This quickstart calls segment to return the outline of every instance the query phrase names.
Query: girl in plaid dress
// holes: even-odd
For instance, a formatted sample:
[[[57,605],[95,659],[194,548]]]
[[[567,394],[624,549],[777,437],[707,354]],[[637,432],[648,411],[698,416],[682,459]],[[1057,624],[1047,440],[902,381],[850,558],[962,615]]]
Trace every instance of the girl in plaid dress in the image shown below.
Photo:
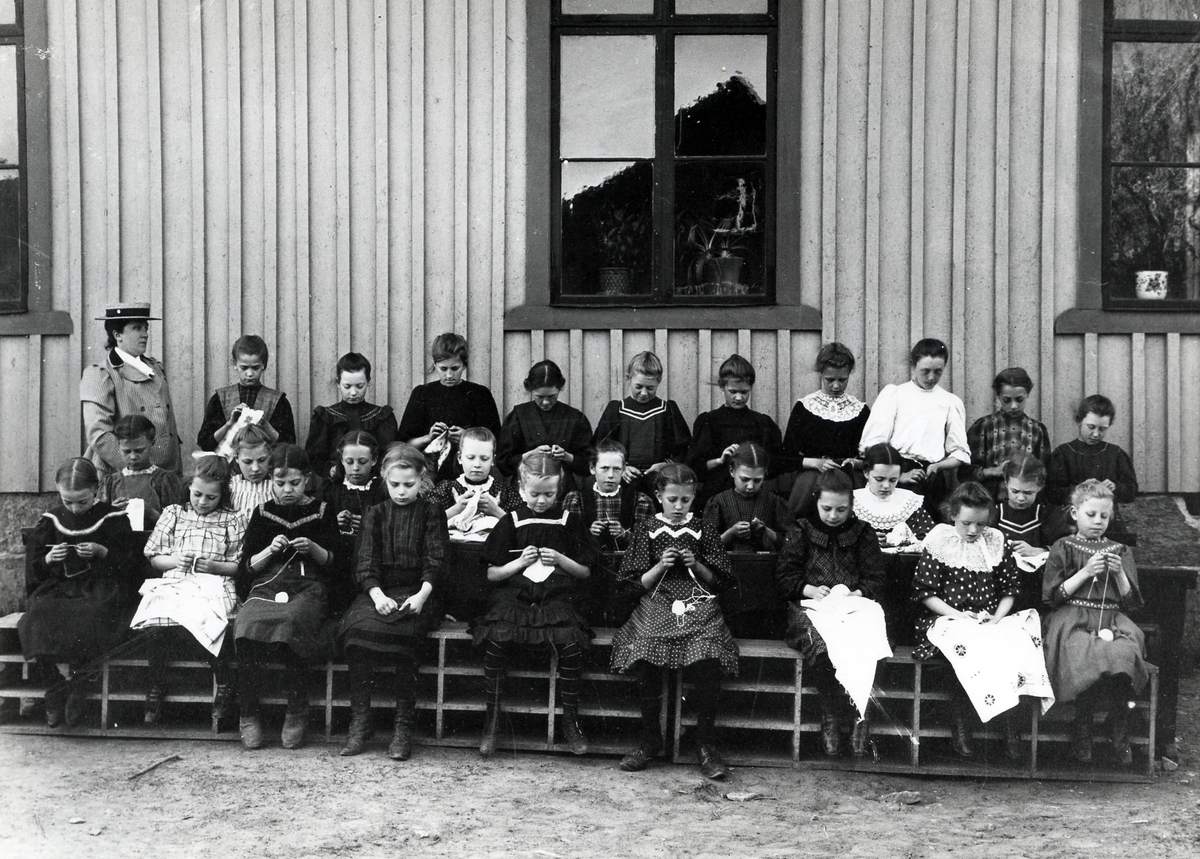
[[[690,512],[698,480],[689,467],[670,463],[656,473],[657,497],[664,511],[635,529],[632,546],[624,557],[619,575],[622,581],[640,590],[644,594],[629,621],[614,635],[611,668],[617,672],[635,671],[641,687],[643,734],[640,745],[621,760],[620,767],[627,771],[641,771],[664,746],[660,722],[661,668],[689,668],[698,720],[696,735],[698,759],[702,773],[712,779],[722,779],[729,773],[715,746],[715,724],[722,675],[737,676],[738,648],[720,610],[716,595],[735,583],[720,536]]]
[[[160,720],[167,681],[166,662],[200,651],[213,667],[216,683],[212,717],[218,722],[231,712],[232,690],[229,662],[231,649],[226,631],[237,605],[234,581],[245,532],[245,520],[230,507],[229,490],[230,466],[224,458],[212,453],[196,462],[189,488],[189,501],[184,505],[167,506],[146,543],[145,554],[161,577],[149,579],[141,586],[142,599],[130,627],[146,631],[149,666],[149,688],[146,695],[144,723],[152,726]]]

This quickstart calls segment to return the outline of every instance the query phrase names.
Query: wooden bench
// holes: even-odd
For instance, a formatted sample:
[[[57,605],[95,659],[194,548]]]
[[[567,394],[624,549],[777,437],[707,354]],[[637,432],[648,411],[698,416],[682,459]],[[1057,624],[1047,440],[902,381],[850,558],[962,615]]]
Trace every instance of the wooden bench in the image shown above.
[[[943,703],[950,697],[929,675],[950,675],[946,662],[914,660],[910,648],[902,647],[880,665],[873,695],[873,754],[861,759],[824,757],[819,742],[820,721],[815,688],[806,684],[800,655],[779,640],[740,639],[740,676],[723,684],[723,705],[718,722],[727,759],[735,765],[781,766],[974,776],[1146,780],[1152,775],[1159,676],[1153,665],[1147,693],[1138,701],[1132,741],[1142,764],[1137,770],[1073,766],[1067,754],[1071,707],[1056,707],[1045,717],[1028,705],[1027,758],[1016,765],[1003,757],[1002,733],[997,723],[977,732],[982,748],[977,761],[959,761],[950,752]],[[40,699],[46,690],[29,681],[29,670],[16,645],[16,614],[0,619],[0,693],[9,721],[0,726],[5,732],[237,740],[237,731],[216,732],[216,726],[204,725],[212,695],[212,676],[207,662],[175,662],[170,667],[189,678],[168,696],[163,724],[148,729],[140,724],[146,660],[127,654],[105,661],[99,669],[99,684],[89,697],[99,702],[100,725],[72,729],[48,729],[41,722],[16,717],[15,698]],[[482,662],[464,623],[453,622],[432,633],[419,675],[417,744],[466,747],[478,745],[485,709]],[[594,753],[620,754],[635,745],[641,721],[635,680],[606,670],[614,629],[597,628],[584,673],[580,714]],[[506,728],[499,748],[547,752],[567,752],[556,736],[556,656],[533,653],[514,662],[505,691]],[[311,705],[321,713],[324,740],[332,743],[348,723],[348,680],[344,663],[331,662],[314,666]],[[696,722],[684,703],[687,689],[680,672],[664,672],[661,722],[670,739],[670,758],[678,763],[689,760],[684,733]],[[381,722],[395,702],[389,693],[380,692],[371,701]],[[281,708],[285,697],[274,688],[266,690],[263,704]]]

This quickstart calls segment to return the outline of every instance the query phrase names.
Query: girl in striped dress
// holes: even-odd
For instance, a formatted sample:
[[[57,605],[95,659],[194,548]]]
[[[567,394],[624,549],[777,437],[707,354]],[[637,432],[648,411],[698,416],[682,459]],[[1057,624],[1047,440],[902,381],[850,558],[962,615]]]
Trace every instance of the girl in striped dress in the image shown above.
[[[352,719],[343,757],[361,753],[370,734],[370,708],[373,666],[386,663],[395,667],[395,706],[392,737],[387,754],[394,760],[407,760],[411,754],[411,735],[414,722],[419,645],[427,633],[437,627],[441,613],[432,597],[442,571],[448,539],[446,520],[439,507],[418,496],[428,466],[423,452],[403,442],[390,447],[379,470],[389,498],[364,512],[354,569],[354,580],[361,591],[342,620],[341,635],[350,675]]]
[[[256,508],[273,497],[268,465],[271,449],[271,442],[264,428],[258,425],[248,425],[237,431],[232,442],[236,471],[230,479],[230,505],[248,520]]]
[[[698,762],[704,776],[721,780],[729,773],[715,745],[715,720],[718,708],[722,675],[737,676],[739,651],[718,604],[717,594],[735,584],[720,536],[690,512],[697,488],[697,478],[689,467],[671,463],[656,473],[656,494],[663,512],[636,528],[632,544],[621,565],[620,579],[643,594],[629,621],[614,635],[611,668],[616,672],[634,671],[640,683],[643,733],[640,745],[621,760],[620,768],[627,771],[642,771],[664,746],[660,722],[661,668],[687,668],[693,688],[690,698],[694,702],[698,721],[696,735]]]

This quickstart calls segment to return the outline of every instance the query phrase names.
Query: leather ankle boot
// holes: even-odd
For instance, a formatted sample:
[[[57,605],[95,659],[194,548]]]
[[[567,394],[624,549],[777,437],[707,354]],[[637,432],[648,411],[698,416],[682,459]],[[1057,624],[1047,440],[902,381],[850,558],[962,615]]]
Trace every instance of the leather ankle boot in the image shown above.
[[[500,714],[499,701],[488,703],[486,712],[484,729],[479,748],[480,755],[484,758],[490,758],[495,750]]]
[[[956,700],[952,702],[951,719],[951,745],[955,754],[964,759],[971,759],[975,757],[975,751],[971,744],[971,734],[969,724],[968,702]]]
[[[623,757],[619,764],[620,769],[627,772],[639,772],[645,769],[651,760],[661,753],[664,744],[660,719],[661,699],[647,699],[642,702],[642,735],[639,745]]]
[[[296,749],[304,745],[306,738],[307,727],[309,712],[307,691],[303,688],[297,687],[289,692],[287,708],[281,734],[281,743],[284,749]]]
[[[563,734],[572,753],[576,755],[584,755],[588,750],[588,741],[579,723],[577,707],[564,705],[561,720]]]
[[[1086,702],[1080,698],[1075,703],[1075,715],[1072,727],[1071,754],[1076,761],[1084,764],[1091,763],[1092,757],[1093,710],[1090,702]]]
[[[415,719],[415,702],[411,700],[399,700],[396,705],[393,722],[393,732],[387,755],[393,760],[406,761],[410,759],[412,751],[412,729]]]
[[[865,757],[870,747],[870,723],[866,716],[857,720],[854,724],[850,734],[851,750],[853,755],[857,758]]]
[[[351,702],[351,719],[345,745],[339,754],[343,756],[354,756],[362,753],[366,745],[371,717],[369,696],[353,695]]]

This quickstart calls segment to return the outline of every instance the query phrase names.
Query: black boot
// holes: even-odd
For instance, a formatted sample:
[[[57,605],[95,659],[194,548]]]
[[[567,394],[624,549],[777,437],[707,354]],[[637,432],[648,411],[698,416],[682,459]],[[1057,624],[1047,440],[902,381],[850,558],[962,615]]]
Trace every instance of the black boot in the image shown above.
[[[1130,766],[1132,762],[1132,752],[1128,729],[1130,714],[1129,702],[1118,697],[1112,703],[1106,718],[1106,724],[1111,741],[1114,757],[1121,766]]]
[[[837,698],[836,680],[831,671],[823,671],[818,669],[813,672],[813,677],[821,710],[821,736],[824,752],[827,756],[836,757],[840,755],[841,745],[840,703]]]
[[[40,680],[47,688],[44,698],[45,718],[47,726],[51,728],[56,728],[63,722],[67,693],[67,689],[65,681],[54,662],[39,659],[35,664]]]
[[[645,769],[651,760],[661,753],[663,746],[663,738],[660,720],[661,698],[643,699],[641,707],[642,734],[639,746],[624,756],[618,765],[621,770],[629,772],[639,772]]]
[[[393,732],[387,755],[393,760],[406,761],[410,759],[412,752],[412,730],[415,718],[415,701],[410,700],[398,700],[396,705],[393,722]]]
[[[850,737],[852,755],[857,758],[865,757],[871,747],[870,730],[870,721],[866,715],[854,722]]]
[[[970,709],[971,705],[968,699],[960,693],[952,695],[951,703],[951,740],[952,748],[956,755],[964,759],[971,759],[975,757],[975,752],[971,744],[970,720],[971,716]]]
[[[701,772],[705,777],[715,780],[722,780],[728,776],[730,770],[723,760],[716,746],[715,714],[707,713],[698,717],[696,736],[697,740],[697,760]]]
[[[1021,720],[1025,708],[1019,705],[1001,716],[1004,731],[1005,743],[1005,754],[1008,759],[1015,762],[1021,760],[1024,755],[1020,728]]]
[[[166,686],[166,664],[168,657],[166,636],[167,630],[151,630],[147,632],[146,643],[148,662],[148,687],[144,704],[144,725],[149,726],[157,725],[161,718]]]
[[[88,698],[88,684],[94,682],[93,678],[89,677],[77,672],[72,677],[67,684],[67,694],[64,712],[64,721],[68,727],[74,727],[83,722]]]
[[[1093,701],[1082,696],[1075,701],[1075,713],[1072,727],[1071,750],[1071,755],[1078,763],[1087,764],[1092,762]]]
[[[345,745],[340,752],[340,756],[354,756],[362,753],[368,739],[371,717],[370,709],[371,693],[369,682],[369,669],[357,663],[350,663],[351,696],[351,720]]]
[[[288,701],[281,733],[281,743],[284,749],[296,749],[304,745],[306,738],[307,726],[309,713],[309,703],[307,689],[302,673],[294,678],[292,687],[288,691]]]
[[[578,721],[578,711],[576,706],[564,705],[561,720],[563,734],[572,753],[576,755],[584,755],[588,750],[588,741]]]
[[[499,700],[488,702],[485,717],[485,723],[480,743],[479,750],[481,757],[489,759],[495,750],[500,714]]]
[[[239,652],[239,656],[244,660],[239,663],[237,674],[239,709],[240,713],[239,722],[240,741],[245,750],[256,750],[262,747],[263,735],[260,717],[260,707],[261,671],[257,664]]]

